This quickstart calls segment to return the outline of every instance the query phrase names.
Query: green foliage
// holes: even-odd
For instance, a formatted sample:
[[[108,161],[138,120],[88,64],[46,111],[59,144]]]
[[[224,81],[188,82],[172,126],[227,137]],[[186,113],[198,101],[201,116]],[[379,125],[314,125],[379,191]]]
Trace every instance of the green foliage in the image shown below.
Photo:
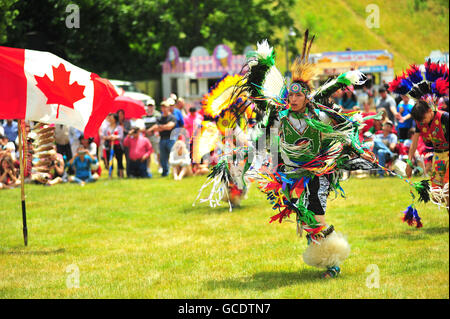
[[[182,56],[188,56],[193,48],[200,45],[206,47],[211,51],[217,44],[225,42],[231,43],[236,51],[240,52],[248,45],[266,37],[276,44],[279,39],[275,39],[273,33],[274,29],[291,25],[293,21],[287,12],[295,1],[259,0],[195,0],[191,1],[173,0],[97,0],[84,0],[77,3],[80,10],[80,29],[70,29],[65,27],[65,20],[68,15],[64,10],[72,0],[47,0],[45,1],[22,1],[6,7],[9,11],[19,13],[7,29],[8,40],[4,44],[9,46],[50,51],[63,57],[80,66],[104,76],[136,80],[141,79],[158,78],[161,70],[160,64],[164,59],[168,48],[173,45],[177,46]]]
[[[7,39],[6,29],[13,26],[13,22],[19,12],[17,9],[11,9],[12,5],[16,3],[19,0],[4,0],[0,2],[0,44],[4,43],[8,40]]]

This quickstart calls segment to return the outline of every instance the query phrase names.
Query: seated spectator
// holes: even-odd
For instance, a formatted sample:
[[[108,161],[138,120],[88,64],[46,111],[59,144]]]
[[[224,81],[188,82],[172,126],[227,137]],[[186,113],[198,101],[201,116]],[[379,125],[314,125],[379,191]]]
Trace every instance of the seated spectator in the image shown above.
[[[13,162],[16,160],[15,151],[16,153],[16,148],[14,143],[8,140],[8,139],[6,136],[0,135],[0,150],[2,150],[9,154],[12,158]]]
[[[83,146],[80,146],[77,151],[77,154],[70,160],[70,164],[74,166],[75,172],[75,176],[70,176],[69,179],[70,182],[75,182],[83,186],[87,183],[96,181],[98,178],[97,174],[92,175],[91,171],[91,167],[90,167],[92,163],[97,163],[97,160],[93,159],[88,152]]]
[[[101,165],[99,165],[97,155],[97,145],[92,137],[88,139],[84,137],[84,135],[83,135],[81,136],[80,137],[80,145],[84,147],[87,151],[91,157],[92,159],[97,160],[97,163],[93,164],[91,164],[91,168],[92,174],[96,174],[101,177]]]
[[[338,104],[342,106],[343,108],[343,112],[347,112],[352,111],[356,109],[358,109],[358,104],[356,96],[353,91],[355,91],[354,90],[353,86],[349,86],[344,92],[344,93]]]
[[[129,173],[128,177],[152,177],[152,174],[148,172],[147,167],[148,161],[151,161],[151,154],[153,153],[153,149],[149,140],[141,134],[140,129],[134,126],[124,140],[124,146],[129,149]]]
[[[387,121],[383,126],[383,133],[375,135],[374,141],[373,152],[377,157],[380,165],[384,167],[387,163],[395,158],[395,151],[397,144],[398,139],[396,134],[392,133],[393,125],[392,121]],[[380,168],[379,173],[380,177],[384,177],[384,171]]]
[[[67,173],[65,172],[64,159],[62,154],[57,153],[51,157],[52,162],[50,164],[50,178],[47,182],[46,184],[50,186],[53,185],[65,182],[67,182],[68,178],[67,177]]]
[[[0,163],[0,189],[6,189],[15,187],[19,185],[20,185],[20,181],[17,177],[17,172],[14,166],[12,158],[8,155],[5,155],[1,158]]]
[[[195,176],[204,175],[205,175],[209,174],[210,170],[209,168],[211,164],[211,154],[217,153],[214,150],[214,153],[207,154],[202,157],[201,162],[202,163],[194,163],[192,167],[192,171]],[[218,159],[218,157],[217,156],[213,156],[212,160],[214,161]]]
[[[175,142],[175,143],[170,153],[169,158],[169,164],[172,166],[174,178],[176,180],[181,180],[185,176],[193,175],[190,166],[191,162],[189,154],[186,145],[183,141],[179,140]]]

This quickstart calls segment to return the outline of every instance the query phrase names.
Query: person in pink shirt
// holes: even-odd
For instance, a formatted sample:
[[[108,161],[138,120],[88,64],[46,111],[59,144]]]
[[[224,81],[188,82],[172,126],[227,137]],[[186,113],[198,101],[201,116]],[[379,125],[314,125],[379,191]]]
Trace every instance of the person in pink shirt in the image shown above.
[[[189,138],[189,144],[188,142],[190,158],[192,159],[193,143],[193,135],[200,126],[201,128],[201,124],[203,120],[203,116],[198,112],[194,106],[189,107],[189,114],[185,116],[184,121],[184,128],[185,128]]]
[[[152,146],[148,139],[141,134],[139,128],[133,127],[129,133],[126,137],[124,141],[124,146],[129,147],[129,153],[130,177],[152,177],[151,173],[147,171],[147,162],[152,157],[150,157],[153,152]]]
[[[189,138],[192,138],[194,132],[196,128],[198,128],[201,124],[202,120],[202,116],[197,112],[195,107],[190,107],[189,110],[189,114],[185,116],[184,121],[184,126],[188,134]]]

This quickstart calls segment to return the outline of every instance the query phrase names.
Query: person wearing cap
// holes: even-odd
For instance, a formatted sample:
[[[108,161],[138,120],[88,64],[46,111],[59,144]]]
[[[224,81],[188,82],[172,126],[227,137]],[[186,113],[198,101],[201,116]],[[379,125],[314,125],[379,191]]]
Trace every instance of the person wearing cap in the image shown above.
[[[146,106],[146,115],[142,118],[143,126],[141,129],[144,133],[144,134],[150,142],[152,146],[156,163],[160,168],[162,170],[159,157],[160,155],[159,147],[160,137],[158,132],[147,133],[147,130],[152,126],[157,123],[157,120],[161,117],[161,113],[156,109],[154,100],[150,99]],[[151,161],[150,158],[147,162],[147,169],[150,175],[150,165]]]
[[[174,99],[170,98],[169,97],[166,101],[168,104],[170,108],[170,111],[176,119],[176,124],[175,128],[179,128],[184,127],[184,121],[182,112],[177,108],[174,106],[176,106],[176,102]]]
[[[184,99],[181,97],[176,100],[175,108],[179,110],[182,114],[183,117],[186,117],[187,115],[187,113],[185,107],[186,105]]]
[[[373,153],[377,156],[380,165],[385,166],[388,161],[394,159],[395,155],[395,149],[397,145],[398,139],[396,134],[392,133],[393,126],[392,122],[388,120],[383,125],[383,131],[381,134],[377,134],[374,139]],[[381,168],[378,172],[380,177],[384,177],[384,172]]]
[[[398,118],[397,106],[395,101],[387,92],[386,88],[383,86],[378,89],[380,97],[376,106],[376,109],[377,113],[381,111],[383,111],[387,116],[390,121],[395,125],[396,121],[397,116]]]
[[[160,163],[162,167],[162,176],[164,177],[168,175],[169,171],[169,163],[168,163],[170,152],[176,140],[170,135],[175,128],[177,119],[170,112],[170,101],[165,100],[161,103],[161,107],[162,115],[153,126],[146,130],[147,134],[150,134],[154,132],[158,132],[160,136],[160,141],[159,145],[160,151]]]

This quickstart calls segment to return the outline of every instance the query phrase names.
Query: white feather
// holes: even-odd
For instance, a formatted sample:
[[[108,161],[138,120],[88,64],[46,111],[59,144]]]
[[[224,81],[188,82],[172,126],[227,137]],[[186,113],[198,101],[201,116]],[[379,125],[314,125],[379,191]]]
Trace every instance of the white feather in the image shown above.
[[[365,83],[366,81],[367,80],[365,75],[361,72],[357,70],[352,70],[354,71],[348,71],[345,76],[348,80],[350,80],[353,85],[361,85]]]
[[[263,58],[265,58],[272,54],[273,49],[274,48],[270,46],[266,38],[260,44],[258,41],[257,46],[257,53]]]

